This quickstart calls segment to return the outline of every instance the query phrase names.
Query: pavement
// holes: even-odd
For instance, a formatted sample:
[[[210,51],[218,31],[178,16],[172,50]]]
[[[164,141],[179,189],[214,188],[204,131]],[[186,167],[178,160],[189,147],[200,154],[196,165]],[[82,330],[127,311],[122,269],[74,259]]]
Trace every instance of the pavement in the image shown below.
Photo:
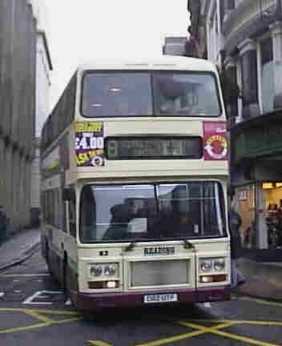
[[[246,258],[240,258],[237,262],[237,266],[246,279],[246,283],[242,285],[235,289],[235,293],[242,295],[276,301],[282,301],[282,262],[260,262],[256,261]]]
[[[17,233],[13,236],[0,245],[0,271],[6,270],[10,267],[21,263],[33,255],[33,253],[37,250],[40,245],[40,229],[30,229],[28,230],[24,230]]]
[[[248,258],[240,258],[237,262],[238,269],[242,272],[246,279],[246,283],[233,290],[235,294],[277,301],[282,301],[282,262],[263,263],[252,260]],[[23,262],[34,254],[40,246],[40,229],[30,229],[18,233],[9,239],[0,246],[0,272],[15,265]]]

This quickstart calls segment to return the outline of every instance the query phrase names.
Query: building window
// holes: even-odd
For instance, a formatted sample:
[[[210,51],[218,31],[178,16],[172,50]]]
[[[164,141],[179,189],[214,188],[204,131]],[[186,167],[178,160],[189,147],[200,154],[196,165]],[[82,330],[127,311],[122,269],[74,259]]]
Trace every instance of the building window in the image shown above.
[[[267,38],[262,41],[260,45],[261,51],[261,89],[262,105],[263,113],[265,113],[273,111],[274,91],[274,86],[273,63],[273,47],[271,38]]]
[[[241,77],[242,89],[243,113],[243,117],[247,119],[251,116],[256,116],[257,114],[256,106],[258,105],[258,85],[257,62],[257,54],[255,49],[251,49],[244,53],[241,58]]]

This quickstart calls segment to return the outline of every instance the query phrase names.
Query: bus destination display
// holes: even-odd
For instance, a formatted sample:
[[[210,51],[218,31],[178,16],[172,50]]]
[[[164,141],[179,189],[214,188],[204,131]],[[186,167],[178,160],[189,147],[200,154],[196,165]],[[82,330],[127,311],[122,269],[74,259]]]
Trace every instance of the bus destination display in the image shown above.
[[[108,160],[117,160],[140,159],[198,159],[202,157],[202,141],[201,137],[153,137],[149,138],[135,137],[113,137],[111,138],[107,138],[105,143],[106,149],[106,155]]]

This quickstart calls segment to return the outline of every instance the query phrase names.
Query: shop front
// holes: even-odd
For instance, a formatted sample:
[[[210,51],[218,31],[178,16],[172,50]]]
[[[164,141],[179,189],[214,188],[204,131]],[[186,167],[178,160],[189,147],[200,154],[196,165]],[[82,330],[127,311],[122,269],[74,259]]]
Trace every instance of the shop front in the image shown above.
[[[265,182],[261,184],[264,196],[265,204],[265,220],[267,228],[267,242],[268,248],[273,248],[282,247],[282,182]]]
[[[235,202],[234,205],[241,217],[242,221],[241,228],[240,227],[242,245],[246,248],[251,248],[256,247],[255,217],[256,214],[255,209],[255,184],[251,184],[235,188],[235,194],[234,198]]]
[[[269,249],[282,248],[282,182],[257,182],[259,183],[250,184],[238,187],[235,188],[234,201],[234,205],[241,217],[242,223],[240,231],[241,233],[242,246],[247,249]]]
[[[272,251],[282,249],[282,119],[281,114],[272,113],[270,114],[257,117],[236,125],[231,131],[231,183],[234,192],[233,199],[233,204],[242,217],[241,234],[242,245],[246,249],[256,249]]]

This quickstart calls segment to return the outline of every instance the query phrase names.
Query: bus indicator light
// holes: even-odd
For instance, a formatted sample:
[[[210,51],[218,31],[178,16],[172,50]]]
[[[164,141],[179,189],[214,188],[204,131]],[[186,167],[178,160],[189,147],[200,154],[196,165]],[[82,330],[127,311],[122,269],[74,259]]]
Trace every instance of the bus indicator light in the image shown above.
[[[106,284],[107,288],[114,288],[118,287],[118,285],[117,281],[107,281]]]
[[[111,289],[118,288],[119,286],[119,281],[117,280],[114,280],[110,281],[89,281],[88,284],[88,288],[91,289]]]
[[[200,276],[200,282],[203,283],[209,283],[218,282],[222,282],[226,281],[227,277],[227,275],[208,275],[204,276]]]
[[[213,282],[213,276],[201,276],[200,278],[200,282],[203,283],[209,283]]]

